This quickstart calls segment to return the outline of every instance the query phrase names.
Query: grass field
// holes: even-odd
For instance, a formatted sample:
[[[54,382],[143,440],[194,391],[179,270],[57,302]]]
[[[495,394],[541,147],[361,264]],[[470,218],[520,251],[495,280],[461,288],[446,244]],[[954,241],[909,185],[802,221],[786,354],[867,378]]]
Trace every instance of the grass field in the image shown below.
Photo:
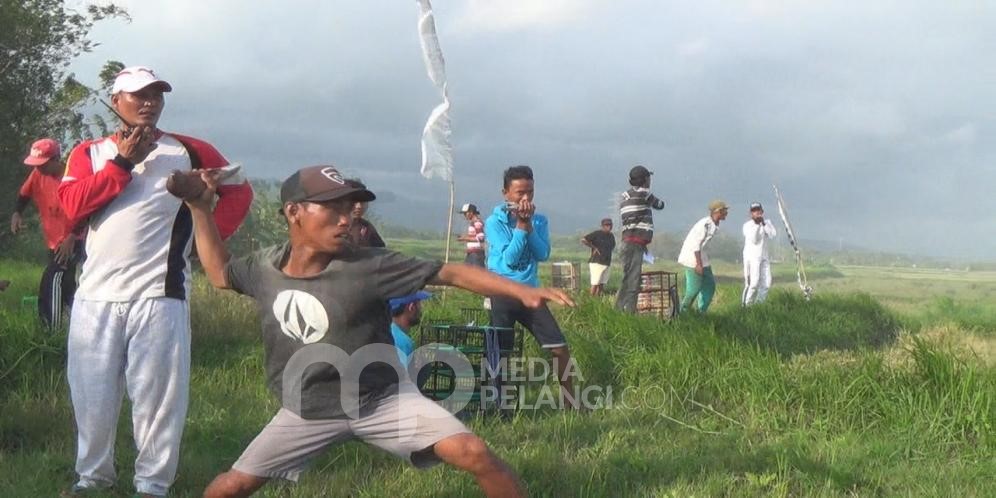
[[[775,265],[776,288],[767,304],[744,310],[739,308],[739,268],[717,263],[720,284],[714,307],[707,316],[685,315],[670,324],[616,313],[609,300],[581,297],[578,309],[555,309],[579,362],[585,385],[613,388],[614,408],[578,414],[550,410],[524,411],[509,420],[489,418],[471,420],[470,426],[519,471],[533,496],[992,496],[996,491],[996,303],[996,274],[864,268],[813,268],[809,279],[817,294],[811,303],[801,300],[790,265]],[[21,295],[33,293],[40,267],[0,259],[1,274],[15,283],[0,299],[0,497],[54,496],[73,481],[74,429],[64,374],[65,333],[47,334],[36,325],[32,310],[21,307]],[[197,496],[212,476],[227,469],[278,407],[263,385],[262,353],[255,313],[248,301],[209,289],[199,279],[192,302],[194,338],[191,402],[175,496]],[[270,486],[261,497],[346,496],[464,496],[477,494],[472,478],[441,467],[420,473],[371,448],[353,443],[328,451],[298,485]],[[127,405],[122,413],[117,448],[119,486],[105,496],[130,496],[133,451]],[[429,303],[427,320],[456,319],[459,308],[479,306],[480,300],[459,291]],[[414,242],[402,245],[407,252],[432,251]],[[540,355],[532,340],[527,341],[529,355]]]

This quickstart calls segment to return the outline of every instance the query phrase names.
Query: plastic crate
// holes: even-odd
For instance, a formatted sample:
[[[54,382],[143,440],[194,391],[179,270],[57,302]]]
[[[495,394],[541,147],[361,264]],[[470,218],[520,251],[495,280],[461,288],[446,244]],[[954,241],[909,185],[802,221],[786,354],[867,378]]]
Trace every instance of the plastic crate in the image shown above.
[[[515,383],[502,381],[501,361],[521,357],[523,345],[523,335],[518,329],[483,326],[453,325],[437,324],[423,330],[419,337],[419,347],[436,343],[438,348],[463,354],[471,364],[474,375],[470,378],[458,378],[450,366],[440,362],[432,362],[423,368],[429,371],[424,375],[425,381],[420,383],[420,390],[425,396],[438,402],[445,408],[463,407],[459,415],[467,416],[495,411],[499,408],[494,402],[482,399],[482,386],[492,386],[501,390],[501,386],[510,386],[515,395],[513,409],[517,408],[519,386]],[[457,387],[471,387],[471,395],[462,399],[454,399],[453,394]],[[491,367],[488,363],[489,352],[498,365]],[[497,379],[484,368],[496,368]],[[492,340],[488,341],[488,334],[492,334]]]

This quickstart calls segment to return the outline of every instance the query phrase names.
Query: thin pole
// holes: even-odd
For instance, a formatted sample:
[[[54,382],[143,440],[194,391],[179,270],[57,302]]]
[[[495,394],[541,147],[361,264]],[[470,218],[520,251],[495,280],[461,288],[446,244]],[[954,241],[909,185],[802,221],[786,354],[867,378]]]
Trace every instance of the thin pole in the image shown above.
[[[451,178],[449,182],[449,203],[447,229],[445,235],[445,249],[444,264],[449,262],[453,217],[455,197],[455,184],[453,179]]]

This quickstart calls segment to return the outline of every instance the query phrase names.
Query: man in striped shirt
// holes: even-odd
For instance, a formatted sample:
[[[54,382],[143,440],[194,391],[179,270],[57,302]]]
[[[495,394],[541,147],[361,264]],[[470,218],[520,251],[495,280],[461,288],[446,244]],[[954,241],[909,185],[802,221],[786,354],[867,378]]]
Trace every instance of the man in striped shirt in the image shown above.
[[[484,243],[485,236],[484,229],[484,224],[480,216],[478,209],[474,204],[469,203],[463,205],[460,212],[463,214],[468,223],[467,234],[458,236],[458,241],[466,243],[466,252],[465,263],[481,267],[486,267]]]
[[[620,206],[623,244],[620,255],[623,265],[623,278],[615,305],[617,309],[628,312],[635,312],[639,290],[644,255],[653,237],[653,222],[651,208],[658,210],[664,209],[665,203],[650,192],[650,178],[652,173],[641,164],[630,169],[629,176],[630,189],[622,195]]]

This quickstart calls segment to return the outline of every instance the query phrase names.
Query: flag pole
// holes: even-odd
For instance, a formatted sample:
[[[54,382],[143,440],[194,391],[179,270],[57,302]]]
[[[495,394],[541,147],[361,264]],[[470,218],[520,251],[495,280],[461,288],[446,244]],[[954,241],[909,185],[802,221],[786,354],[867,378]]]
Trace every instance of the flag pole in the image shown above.
[[[453,214],[455,207],[455,183],[451,176],[449,183],[449,203],[447,227],[445,234],[445,248],[444,263],[449,263],[450,249],[452,234]]]

